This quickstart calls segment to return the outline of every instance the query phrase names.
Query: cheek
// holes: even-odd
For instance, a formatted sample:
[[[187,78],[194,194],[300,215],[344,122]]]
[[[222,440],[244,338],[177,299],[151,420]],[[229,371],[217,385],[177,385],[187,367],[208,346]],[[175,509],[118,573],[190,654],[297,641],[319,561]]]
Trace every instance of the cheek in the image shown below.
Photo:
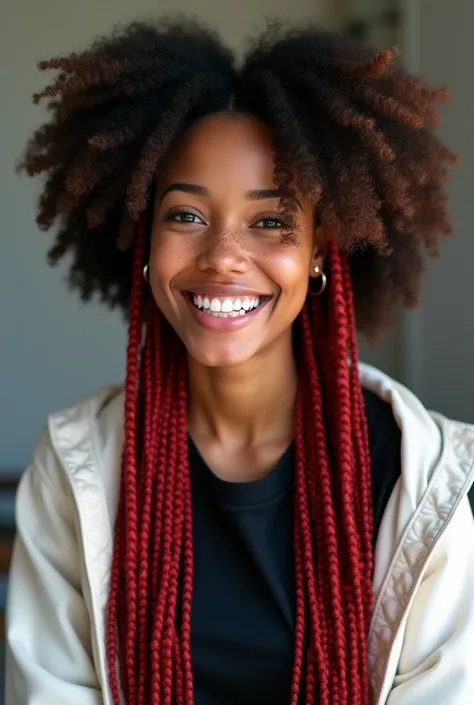
[[[309,265],[307,255],[301,248],[294,246],[288,246],[288,249],[271,258],[271,263],[267,261],[267,270],[269,273],[271,268],[271,275],[273,279],[278,285],[281,291],[281,297],[289,301],[294,301],[302,304],[307,293],[308,281],[308,271]]]
[[[177,274],[188,266],[193,256],[193,249],[188,240],[184,237],[178,237],[174,234],[161,233],[152,238],[150,253],[150,266],[156,277],[161,281],[164,288]]]
[[[149,262],[150,262],[150,283],[153,296],[160,309],[168,319],[172,311],[173,305],[170,293],[170,287],[174,278],[187,266],[187,260],[190,256],[186,254],[186,249],[185,240],[174,237],[167,237],[161,233],[152,237]]]

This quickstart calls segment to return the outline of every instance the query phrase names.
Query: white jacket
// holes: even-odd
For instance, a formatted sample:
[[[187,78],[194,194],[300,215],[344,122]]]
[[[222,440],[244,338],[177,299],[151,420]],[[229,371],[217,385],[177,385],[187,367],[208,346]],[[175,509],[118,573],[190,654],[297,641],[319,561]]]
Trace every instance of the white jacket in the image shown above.
[[[109,705],[111,701],[107,683],[104,625],[118,494],[122,443],[123,394],[120,388],[109,388],[78,404],[52,416],[20,484],[17,501],[18,532],[11,571],[7,612],[6,705]],[[429,414],[409,391],[373,368],[361,365],[361,383],[390,403],[402,433],[402,471],[384,515],[376,547],[374,580],[375,606],[369,640],[369,667],[373,705],[472,705],[474,701],[474,523],[466,494],[474,478],[474,426],[453,422],[437,414]]]

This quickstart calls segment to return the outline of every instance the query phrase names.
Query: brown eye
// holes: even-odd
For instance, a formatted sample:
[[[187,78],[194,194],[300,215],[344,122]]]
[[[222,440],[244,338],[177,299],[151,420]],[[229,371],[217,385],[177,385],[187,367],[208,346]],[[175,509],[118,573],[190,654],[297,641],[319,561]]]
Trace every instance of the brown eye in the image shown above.
[[[292,227],[291,224],[284,221],[279,217],[272,214],[266,214],[256,221],[253,227],[270,230],[275,230],[286,229]]]
[[[202,224],[203,222],[195,213],[182,209],[180,210],[174,210],[168,213],[165,217],[165,221],[171,221],[179,223]]]
[[[262,228],[269,229],[275,229],[283,227],[283,225],[280,220],[270,218],[266,218],[259,221],[257,222],[263,224],[260,226],[257,223],[256,227],[264,227]]]

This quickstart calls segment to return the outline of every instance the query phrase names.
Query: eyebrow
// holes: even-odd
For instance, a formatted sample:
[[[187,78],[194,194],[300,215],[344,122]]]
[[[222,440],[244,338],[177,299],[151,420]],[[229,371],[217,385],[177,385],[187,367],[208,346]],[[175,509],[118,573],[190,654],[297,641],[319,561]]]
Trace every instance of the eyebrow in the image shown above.
[[[274,189],[268,189],[254,190],[246,192],[246,197],[250,200],[264,200],[274,198],[279,198],[290,195],[288,191],[281,189],[278,188]],[[293,195],[292,198],[300,209],[303,210],[303,208],[299,200]]]
[[[191,194],[196,195],[206,196],[210,196],[210,193],[208,189],[202,186],[194,184],[186,183],[174,183],[167,187],[163,193],[160,200],[163,200],[165,196],[169,193],[173,191],[180,191]]]
[[[194,195],[210,197],[211,193],[206,187],[200,185],[188,183],[172,183],[163,193],[160,200],[163,200],[167,194],[173,191],[180,191]],[[262,200],[266,200],[274,198],[280,198],[287,194],[284,190],[276,188],[277,189],[258,189],[247,191],[245,194],[246,199],[254,201]],[[300,202],[295,197],[295,201],[301,210],[303,210]]]

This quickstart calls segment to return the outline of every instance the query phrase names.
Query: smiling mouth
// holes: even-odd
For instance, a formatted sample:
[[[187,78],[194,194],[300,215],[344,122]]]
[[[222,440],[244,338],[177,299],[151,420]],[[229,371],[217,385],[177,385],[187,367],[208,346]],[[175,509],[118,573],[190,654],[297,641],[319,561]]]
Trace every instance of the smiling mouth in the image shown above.
[[[190,292],[185,292],[185,295],[194,307],[203,314],[218,318],[235,318],[245,316],[255,311],[270,299],[270,296],[213,297],[197,294]]]

